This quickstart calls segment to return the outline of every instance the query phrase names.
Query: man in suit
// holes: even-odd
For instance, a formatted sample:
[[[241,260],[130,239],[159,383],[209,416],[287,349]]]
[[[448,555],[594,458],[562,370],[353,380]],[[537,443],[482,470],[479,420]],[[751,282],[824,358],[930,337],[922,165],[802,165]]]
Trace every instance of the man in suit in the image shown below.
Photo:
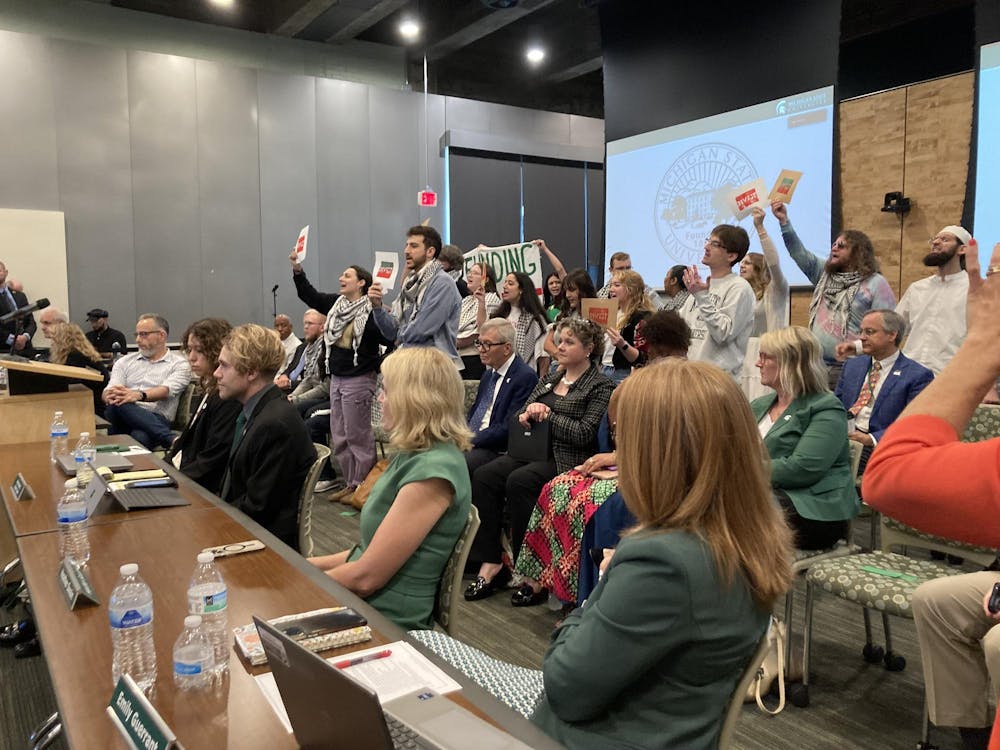
[[[863,470],[868,457],[885,431],[909,403],[930,383],[934,376],[929,369],[910,359],[899,351],[899,345],[906,332],[906,325],[902,316],[889,309],[878,309],[867,313],[861,321],[860,333],[863,355],[850,360],[845,364],[835,392],[848,412],[849,420],[853,420],[853,428],[849,425],[849,437],[864,444],[859,472]]]
[[[539,379],[533,370],[514,353],[515,330],[512,324],[504,318],[491,318],[481,326],[476,344],[480,358],[486,369],[481,379],[475,402],[469,411],[469,425],[474,433],[471,450],[465,454],[470,475],[478,468],[492,461],[507,449],[508,423],[510,416],[519,410]]]
[[[317,455],[305,425],[295,408],[273,383],[274,376],[284,361],[284,349],[277,333],[254,323],[236,327],[225,339],[214,376],[218,382],[220,398],[240,401],[242,409],[237,419],[232,447],[220,495],[227,502],[236,507],[294,549],[298,549],[297,515],[299,498],[304,481]]]
[[[29,358],[33,358],[34,352],[31,341],[37,327],[34,317],[30,314],[20,320],[0,325],[0,353],[8,352]],[[10,288],[7,282],[8,273],[5,264],[0,260],[0,316],[29,304],[26,295],[21,291]]]

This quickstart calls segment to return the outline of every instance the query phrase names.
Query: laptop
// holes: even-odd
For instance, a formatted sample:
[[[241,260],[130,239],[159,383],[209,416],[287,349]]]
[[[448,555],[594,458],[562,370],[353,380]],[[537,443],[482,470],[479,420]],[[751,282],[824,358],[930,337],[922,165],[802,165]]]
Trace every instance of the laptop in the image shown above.
[[[112,489],[107,481],[99,472],[95,471],[91,480],[84,492],[84,499],[88,509],[88,516],[92,514],[98,503],[105,494],[109,494],[126,510],[183,506],[191,504],[172,486],[176,484],[171,478],[139,480],[132,481],[123,489]]]
[[[429,689],[421,689],[381,705],[376,694],[316,654],[311,652],[261,619],[253,617],[297,742],[303,750],[393,750],[397,748],[417,748],[425,750],[528,750],[529,746],[484,721],[445,697]]]
[[[113,453],[98,453],[91,463],[94,469],[105,467],[114,472],[134,470],[134,463],[126,457]],[[61,470],[66,474],[70,476],[75,476],[77,472],[76,462],[72,454],[65,454],[57,457],[57,462]]]

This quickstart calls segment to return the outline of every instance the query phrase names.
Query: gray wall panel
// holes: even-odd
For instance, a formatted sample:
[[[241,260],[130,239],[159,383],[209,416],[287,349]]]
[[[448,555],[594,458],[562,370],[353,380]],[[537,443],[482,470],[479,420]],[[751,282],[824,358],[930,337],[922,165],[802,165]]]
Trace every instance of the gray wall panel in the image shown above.
[[[431,135],[424,140],[422,152],[426,161],[417,165],[420,170],[418,186],[423,187],[426,182],[438,193],[438,206],[434,208],[418,208],[421,220],[426,219],[444,235],[444,222],[445,208],[443,200],[445,165],[438,144],[440,134],[445,130],[446,117],[445,110],[445,98],[438,96],[428,96],[427,132]],[[423,100],[421,96],[420,109],[423,118]],[[425,178],[423,164],[427,164],[427,173]],[[412,200],[417,201],[416,194]]]
[[[260,157],[262,277],[263,285],[262,296],[265,319],[272,313],[271,287],[279,283],[278,312],[289,312],[301,309],[293,287],[288,257],[300,229],[310,224],[310,246],[306,269],[314,268],[317,239],[316,119],[315,80],[308,77],[258,73],[258,86]],[[301,335],[301,315],[292,317],[296,332]]]
[[[235,324],[263,319],[261,268],[260,201],[260,183],[257,120],[257,77],[253,71],[199,60],[196,64],[199,195],[200,201],[201,290],[205,314],[225,317]]]
[[[0,207],[45,210],[59,210],[56,158],[56,140],[49,44],[43,38],[27,35],[0,31],[0,152],[0,164],[6,176],[0,183]]]
[[[60,201],[65,218],[71,318],[87,330],[83,315],[92,307],[102,307],[111,313],[110,325],[131,334],[136,314],[135,273],[129,116],[125,51],[72,42],[52,41],[52,52]]]
[[[371,236],[372,220],[370,198],[369,87],[360,84],[318,79],[316,83],[317,101],[317,173],[318,180],[319,230],[316,256],[307,259],[306,271],[315,287],[323,291],[337,292],[339,276],[347,265],[357,264],[370,269],[372,265]]]
[[[543,238],[548,246],[556,253],[567,269],[584,267],[586,262],[586,250],[584,216],[584,174],[581,166],[562,166],[524,162],[523,167],[523,188],[525,241]],[[543,258],[543,266],[547,274],[552,269]]]
[[[197,156],[195,61],[190,59],[151,53],[129,51],[127,56],[132,155],[136,301],[140,312],[160,312],[171,322],[171,340],[177,340],[186,322],[203,315],[201,288],[196,276],[201,266]]]
[[[604,211],[605,173],[603,169],[587,167],[588,242],[587,255],[589,263],[599,269],[607,267],[604,261]],[[660,288],[663,279],[645,280],[651,287]]]
[[[417,205],[417,193],[424,180],[418,157],[423,118],[422,98],[405,93],[372,88],[369,99],[371,183],[372,249],[402,251],[405,241],[405,231],[424,217]]]
[[[494,246],[520,241],[521,165],[519,161],[484,158],[452,153],[450,161],[451,207],[451,241],[467,252],[479,244]]]
[[[447,114],[446,129],[459,129],[489,132],[490,126],[492,105],[471,100],[454,97],[446,97],[446,110]]]

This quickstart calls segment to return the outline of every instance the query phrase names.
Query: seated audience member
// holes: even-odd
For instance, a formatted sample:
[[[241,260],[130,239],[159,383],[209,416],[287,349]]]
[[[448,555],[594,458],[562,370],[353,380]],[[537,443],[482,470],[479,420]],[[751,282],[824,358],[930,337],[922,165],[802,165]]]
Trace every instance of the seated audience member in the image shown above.
[[[138,351],[125,356],[116,363],[111,373],[109,384],[102,394],[106,405],[105,417],[111,424],[109,434],[128,434],[150,450],[169,447],[173,440],[170,424],[176,413],[179,397],[191,383],[191,368],[184,357],[167,349],[169,324],[163,317],[153,314],[143,314],[138,319],[135,331]]]
[[[568,472],[559,475],[544,486],[529,521],[525,539],[515,563],[515,571],[536,591],[547,588],[566,605],[583,600],[578,595],[578,581],[588,580],[586,595],[597,583],[596,565],[585,574],[582,569],[591,567],[589,549],[597,544],[582,544],[581,535],[585,537],[593,518],[595,526],[600,525],[600,547],[614,547],[621,532],[635,523],[617,490],[618,478],[603,479],[594,474],[617,469],[617,455],[613,448],[614,430],[610,429],[607,444],[600,446],[601,451]],[[651,364],[665,357],[686,357],[690,341],[690,328],[674,311],[661,310],[640,323],[637,330],[643,339],[642,347]],[[615,425],[617,390],[609,402],[608,417],[611,425]],[[619,507],[615,510],[604,510],[608,502]],[[623,517],[629,520],[622,522],[616,520]],[[609,522],[601,522],[606,515]]]
[[[651,314],[652,309],[644,292],[645,286],[641,276],[633,271],[618,271],[613,274],[610,284],[609,297],[618,300],[618,312],[616,325],[606,328],[607,344],[602,361],[604,375],[610,378],[617,384],[622,382],[632,371],[632,367],[642,366],[645,361],[644,355],[635,345],[635,336],[636,326]]]
[[[87,314],[87,319],[92,329],[84,334],[98,352],[105,355],[105,359],[110,359],[116,354],[125,355],[127,351],[127,341],[124,333],[110,327],[108,323],[109,312],[100,308],[93,308]],[[113,347],[115,343],[119,344],[117,350]]]
[[[680,312],[692,330],[692,344],[689,354],[691,359],[712,363],[739,379],[754,318],[754,293],[748,282],[732,272],[732,267],[743,259],[749,247],[749,237],[742,227],[723,224],[714,228],[705,242],[702,263],[710,269],[709,279],[702,280],[696,267],[692,266],[685,272],[684,283],[691,296]]]
[[[874,508],[922,531],[976,545],[1000,548],[1000,438],[968,443],[959,441],[980,401],[1000,375],[1000,245],[995,245],[985,281],[980,277],[977,242],[971,240],[966,257],[969,285],[967,336],[953,358],[886,431],[869,461],[862,487],[864,497]],[[981,750],[1000,747],[1000,716],[994,719],[991,739],[990,704],[994,702],[1000,677],[1000,618],[986,607],[993,585],[1000,580],[1000,574],[990,571],[936,579],[918,587],[913,598],[913,611],[920,647],[929,717],[935,725],[959,727],[965,748]]]
[[[546,328],[546,318],[530,276],[522,272],[512,272],[504,278],[500,295],[501,301],[495,317],[506,318],[514,325],[516,334],[515,351],[523,361],[538,372],[540,363],[547,371],[548,365],[548,357],[544,351],[544,332]]]
[[[770,476],[772,489],[794,532],[797,549],[811,550],[830,548],[846,534],[848,520],[857,515],[859,504],[852,472],[844,407],[827,387],[821,347],[813,334],[806,328],[795,326],[765,333],[760,340],[759,366],[763,385],[774,389],[774,393],[760,397],[752,402],[751,407],[770,460]]]
[[[441,251],[438,257],[442,269],[454,280],[457,289],[460,295],[463,299],[467,297],[471,294],[471,290],[463,276],[464,258],[462,251],[458,246],[450,244],[446,244],[441,247]]]
[[[70,382],[81,384],[92,390],[95,414],[103,417],[105,408],[101,395],[109,380],[109,374],[100,355],[89,342],[77,324],[62,323],[50,327],[48,337],[51,342],[49,356],[49,362],[56,364],[61,364],[92,369],[98,372],[102,377],[101,381],[78,379],[70,379]]]
[[[295,384],[287,397],[295,407],[304,420],[308,412],[318,406],[327,407],[329,403],[329,379],[327,373],[327,354],[323,334],[325,315],[314,309],[308,309],[304,315],[303,324],[305,347],[299,360],[299,368],[291,373],[289,381]]]
[[[284,358],[284,348],[275,332],[256,324],[247,324],[235,328],[225,337],[214,375],[218,383],[218,394],[222,400],[236,400],[242,407],[236,419],[233,439],[220,497],[244,513],[294,549],[298,549],[298,507],[302,486],[317,455],[301,417],[272,381]]]
[[[166,456],[182,473],[214,494],[219,494],[234,439],[235,424],[242,407],[238,400],[221,400],[214,374],[219,364],[218,360],[223,341],[233,328],[228,322],[219,318],[206,318],[193,322],[182,335],[183,347],[193,374],[198,381],[202,395],[182,433],[176,438]]]
[[[520,460],[507,455],[499,457],[476,470],[472,477],[473,501],[479,510],[481,525],[471,546],[470,560],[481,564],[477,578],[465,591],[466,600],[478,600],[492,595],[510,579],[510,571],[502,565],[501,528],[505,506],[509,514],[514,560],[519,552],[529,519],[543,485],[557,475],[579,465],[595,452],[599,424],[605,415],[614,384],[598,371],[604,333],[596,324],[572,317],[560,323],[559,370],[538,383],[520,411],[519,421],[522,426],[546,422],[550,431],[550,454],[533,461]],[[512,602],[518,607],[544,602],[546,592],[534,592],[530,585],[515,592]]]
[[[329,375],[329,430],[332,455],[345,480],[344,488],[333,494],[329,499],[346,503],[376,463],[376,447],[371,425],[371,408],[376,386],[376,377],[382,357],[381,346],[391,346],[393,342],[383,335],[373,316],[372,304],[367,292],[373,282],[370,271],[358,265],[348,266],[339,277],[338,294],[319,292],[313,287],[293,256],[293,278],[300,300],[326,315],[323,334],[327,357],[326,368]],[[336,486],[331,467],[325,467],[316,489],[322,493]],[[319,432],[316,411],[323,411],[317,406],[306,419],[315,438]]]
[[[584,605],[568,616],[554,633],[542,666],[543,691],[538,696],[531,721],[568,748],[650,747],[700,749],[716,748],[728,700],[768,624],[771,608],[790,586],[791,535],[772,499],[750,410],[734,380],[706,363],[669,359],[639,370],[622,384],[618,410],[620,484],[638,523],[604,563],[604,577]],[[513,695],[503,682],[509,666],[495,662],[497,669],[480,671],[483,687],[517,705],[530,705],[534,695]],[[458,668],[475,659],[464,645],[452,642],[449,653],[459,652]],[[447,638],[437,634],[413,634],[433,647]]]
[[[486,371],[481,378],[475,401],[470,409],[468,421],[473,434],[472,448],[465,454],[470,476],[480,467],[495,459],[507,450],[509,417],[521,409],[538,381],[536,373],[514,353],[515,332],[512,323],[502,318],[492,318],[481,326],[476,345]]]
[[[489,264],[478,261],[470,267],[466,277],[470,294],[462,300],[457,341],[458,353],[463,363],[462,376],[464,380],[474,380],[480,378],[485,370],[475,343],[480,327],[494,315],[501,302],[497,292],[495,272]]]
[[[849,437],[864,444],[859,472],[864,472],[869,456],[889,425],[896,419],[910,401],[933,380],[933,372],[899,352],[899,345],[906,333],[904,319],[892,310],[871,310],[862,320],[860,334],[864,355],[853,358],[844,364],[840,379],[836,387],[836,394],[853,420],[853,429],[849,430]]]
[[[274,324],[274,329],[278,332],[285,354],[281,369],[283,370],[288,367],[291,363],[296,351],[302,342],[294,333],[292,323],[290,317],[284,314],[279,314],[275,317]]]
[[[689,297],[689,293],[685,287],[683,277],[687,267],[683,265],[675,265],[669,269],[664,279],[664,293],[667,299],[663,303],[666,310],[679,312]]]
[[[384,473],[374,485],[360,516],[360,544],[339,554],[310,558],[311,562],[403,628],[430,628],[437,587],[445,566],[468,519],[470,504],[469,477],[461,451],[468,449],[470,433],[461,412],[463,385],[449,357],[434,348],[412,347],[393,352],[382,364],[383,389],[379,397],[382,403],[384,424],[390,431],[392,445],[397,449]]]
[[[558,367],[557,357],[558,347],[557,329],[562,321],[568,318],[579,318],[581,314],[582,299],[592,299],[596,297],[596,292],[592,281],[589,275],[581,269],[575,269],[567,274],[562,280],[562,298],[559,311],[555,323],[549,325],[544,342],[544,351],[551,361],[550,371],[554,372]]]

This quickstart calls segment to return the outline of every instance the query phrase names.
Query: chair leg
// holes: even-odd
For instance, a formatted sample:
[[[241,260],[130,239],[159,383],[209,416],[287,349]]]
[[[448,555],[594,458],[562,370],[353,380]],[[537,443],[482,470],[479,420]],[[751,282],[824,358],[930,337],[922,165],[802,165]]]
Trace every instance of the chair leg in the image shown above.
[[[926,696],[925,694],[922,727],[922,737],[916,746],[916,750],[939,750],[938,746],[930,742],[930,723]]]
[[[883,658],[885,653],[882,647],[876,646],[873,642],[873,637],[870,612],[867,608],[863,608],[863,613],[866,641],[862,653],[863,659],[869,663],[879,663]]]
[[[885,667],[888,671],[901,671],[905,668],[906,662],[905,657],[894,653],[892,647],[890,624],[888,614],[883,612],[882,617],[885,636],[885,654],[883,659]]]
[[[32,731],[28,738],[29,744],[33,746],[59,722],[59,711],[53,713],[42,722],[36,729]]]
[[[797,707],[802,708],[808,707],[810,701],[809,692],[809,678],[812,624],[815,591],[813,585],[807,581],[806,590],[805,611],[803,631],[803,674],[801,683],[787,685],[786,694],[788,701]],[[786,640],[786,644],[790,642],[790,637]]]
[[[784,647],[784,659],[786,679],[789,673],[791,662],[793,626],[792,622],[794,598],[794,590],[792,587],[786,594],[784,619],[786,631],[786,635]]]

